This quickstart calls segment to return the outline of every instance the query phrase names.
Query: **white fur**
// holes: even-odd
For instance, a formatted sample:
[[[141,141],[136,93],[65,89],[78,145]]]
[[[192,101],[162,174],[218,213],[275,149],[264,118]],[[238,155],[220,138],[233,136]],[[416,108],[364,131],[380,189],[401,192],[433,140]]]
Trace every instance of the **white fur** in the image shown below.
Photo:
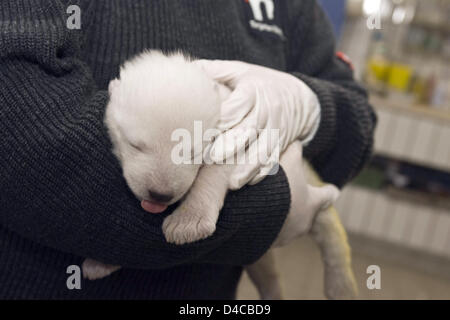
[[[105,121],[114,145],[114,152],[121,162],[125,179],[133,192],[140,200],[148,199],[148,189],[163,194],[173,194],[174,198],[168,204],[176,202],[189,190],[201,165],[177,165],[171,159],[171,152],[177,142],[171,140],[171,133],[181,127],[193,132],[194,121],[201,120],[203,124],[203,129],[214,128],[219,118],[220,98],[216,84],[197,67],[181,54],[166,56],[157,51],[148,51],[125,63],[120,69],[120,79],[113,80],[109,85],[110,101],[107,107]],[[138,146],[141,150],[136,150],[132,145]]]
[[[148,199],[148,189],[163,193],[170,193],[174,195],[170,203],[183,199],[177,209],[165,219],[162,228],[167,241],[177,244],[183,244],[206,238],[214,233],[218,217],[228,190],[228,176],[234,167],[229,165],[177,165],[171,160],[171,153],[174,143],[169,139],[174,129],[185,128],[192,132],[194,121],[202,121],[204,130],[215,127],[220,113],[220,103],[230,91],[211,80],[187,58],[179,53],[168,56],[156,51],[149,51],[124,64],[120,72],[120,79],[111,80],[109,88],[111,98],[107,108],[105,121],[114,146],[114,152],[121,162],[125,179],[138,199]],[[315,187],[308,185],[301,166],[296,166],[293,162],[301,158],[301,147],[299,143],[292,143],[281,157],[281,164],[294,166],[300,179],[290,186],[297,192],[292,198],[291,212],[319,212],[312,227],[300,221],[283,226],[282,233],[286,235],[300,233],[299,228],[310,229],[321,249],[325,265],[326,293],[329,298],[352,297],[356,291],[350,264],[350,253],[345,233],[336,214],[328,208],[336,199],[338,192],[334,186]],[[265,256],[247,270],[258,288],[263,299],[278,299],[282,297],[274,265],[274,259],[270,250]],[[98,263],[88,258],[83,265],[83,274],[90,279],[103,278],[120,267]],[[284,240],[279,237],[274,244],[282,246]],[[132,145],[136,145],[141,150],[136,150]]]

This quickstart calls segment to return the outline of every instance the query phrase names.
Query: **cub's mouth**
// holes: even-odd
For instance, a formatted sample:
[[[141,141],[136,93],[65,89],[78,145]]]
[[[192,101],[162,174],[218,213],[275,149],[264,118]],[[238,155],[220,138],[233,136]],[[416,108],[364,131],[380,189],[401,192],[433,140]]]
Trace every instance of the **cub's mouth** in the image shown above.
[[[142,200],[141,203],[141,207],[146,211],[150,213],[154,213],[155,214],[160,213],[166,210],[168,206],[167,204],[155,202],[156,201]]]

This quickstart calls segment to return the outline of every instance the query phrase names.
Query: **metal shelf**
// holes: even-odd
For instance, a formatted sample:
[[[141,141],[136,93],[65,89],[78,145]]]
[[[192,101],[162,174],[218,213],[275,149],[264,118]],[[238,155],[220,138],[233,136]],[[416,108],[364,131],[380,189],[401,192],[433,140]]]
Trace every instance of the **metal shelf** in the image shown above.
[[[436,110],[425,107],[415,106],[404,106],[386,99],[376,97],[372,97],[370,101],[377,111],[378,117],[378,126],[375,135],[375,153],[385,156],[423,166],[447,172],[450,172],[450,113],[445,111]]]

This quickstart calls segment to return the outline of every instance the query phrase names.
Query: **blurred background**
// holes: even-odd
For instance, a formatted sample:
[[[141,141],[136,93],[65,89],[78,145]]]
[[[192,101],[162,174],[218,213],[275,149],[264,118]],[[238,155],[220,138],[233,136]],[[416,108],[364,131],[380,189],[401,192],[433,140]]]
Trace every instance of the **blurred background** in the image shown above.
[[[370,100],[379,118],[375,141],[374,156],[368,167],[348,186],[344,189],[336,206],[348,232],[353,252],[353,265],[362,299],[450,299],[450,0],[321,0],[320,2],[329,16],[335,30],[339,50],[347,55],[354,65],[355,77],[365,85],[370,93]],[[310,238],[304,237],[287,247],[275,250],[286,299],[324,299],[322,265],[319,252]],[[381,289],[367,289],[367,268],[372,265],[380,266]],[[253,299],[258,297],[246,274],[241,281],[238,293],[239,299]]]

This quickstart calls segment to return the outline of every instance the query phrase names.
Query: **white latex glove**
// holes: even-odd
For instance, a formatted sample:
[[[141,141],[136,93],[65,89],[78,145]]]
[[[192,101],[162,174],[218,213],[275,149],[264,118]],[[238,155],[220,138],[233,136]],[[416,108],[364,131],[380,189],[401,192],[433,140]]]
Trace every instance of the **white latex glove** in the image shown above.
[[[229,189],[238,189],[248,183],[254,184],[262,180],[266,175],[276,173],[274,169],[278,168],[279,156],[292,141],[299,139],[304,145],[312,139],[318,127],[320,119],[320,105],[316,94],[302,81],[287,73],[260,66],[238,61],[206,60],[197,60],[196,62],[213,79],[231,89],[231,94],[222,102],[220,121],[218,127],[223,133],[217,137],[211,150],[211,159],[217,163],[222,163],[225,159],[229,159],[245,152],[251,161],[246,161],[246,165],[239,165],[230,177]],[[279,143],[270,142],[270,129],[279,129]],[[257,134],[257,129],[266,129]]]

